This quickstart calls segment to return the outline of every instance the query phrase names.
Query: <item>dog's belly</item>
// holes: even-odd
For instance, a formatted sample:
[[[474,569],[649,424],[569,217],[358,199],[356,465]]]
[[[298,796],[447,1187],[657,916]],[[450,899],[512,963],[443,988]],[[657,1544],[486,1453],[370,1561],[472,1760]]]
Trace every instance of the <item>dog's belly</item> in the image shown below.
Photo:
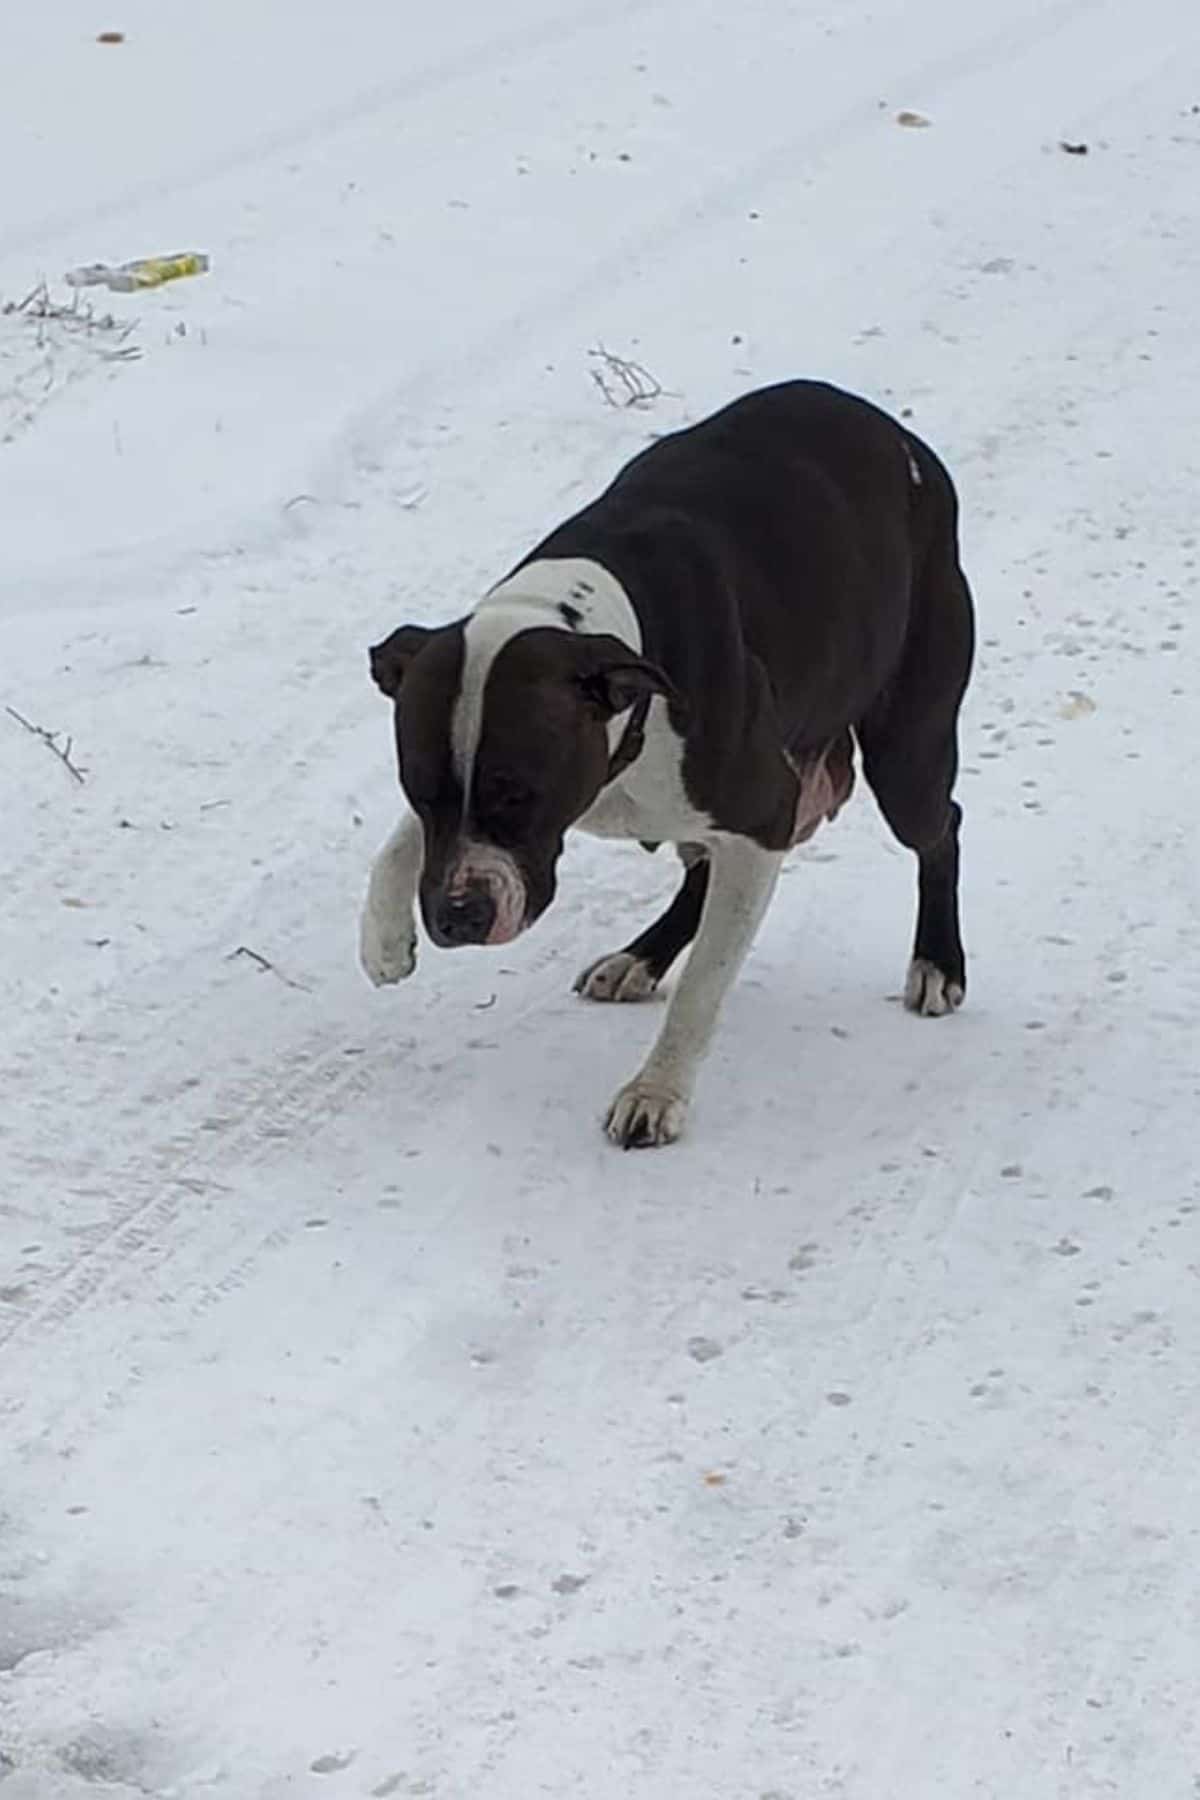
[[[803,756],[785,755],[800,785],[792,838],[793,846],[808,841],[823,821],[832,821],[850,796],[854,785],[853,749],[849,733],[844,733],[823,751]]]

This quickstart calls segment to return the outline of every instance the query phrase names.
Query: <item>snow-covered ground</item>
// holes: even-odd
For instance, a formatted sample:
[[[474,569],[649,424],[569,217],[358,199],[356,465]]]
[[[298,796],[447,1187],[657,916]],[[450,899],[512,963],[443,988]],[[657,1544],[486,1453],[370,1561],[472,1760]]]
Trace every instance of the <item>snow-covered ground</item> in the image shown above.
[[[213,272],[137,300],[103,297],[128,335],[0,316],[0,703],[71,744],[83,784],[19,721],[0,711],[0,1790],[3,1800],[586,1797],[590,1800],[1187,1800],[1200,1791],[1200,1183],[1200,905],[1197,586],[1200,567],[1200,16],[1193,0],[846,0],[556,0],[448,5],[63,0],[7,9],[0,80],[0,297],[13,301],[77,263],[197,247]],[[658,1023],[655,1010],[584,1008],[568,992],[575,969],[643,921],[674,871],[630,848],[576,848],[554,911],[515,950],[424,956],[411,984],[377,995],[355,967],[356,913],[369,859],[397,810],[387,710],[366,681],[365,645],[404,618],[449,618],[646,440],[753,385],[791,373],[830,377],[912,416],[956,472],[983,639],[964,740],[964,910],[973,988],[961,1017],[926,1025],[893,1005],[911,933],[913,873],[864,792],[796,857],[732,1003],[681,1146],[629,1157],[607,1147],[597,1117]],[[645,411],[606,408],[588,373],[597,343],[644,362],[669,392]]]

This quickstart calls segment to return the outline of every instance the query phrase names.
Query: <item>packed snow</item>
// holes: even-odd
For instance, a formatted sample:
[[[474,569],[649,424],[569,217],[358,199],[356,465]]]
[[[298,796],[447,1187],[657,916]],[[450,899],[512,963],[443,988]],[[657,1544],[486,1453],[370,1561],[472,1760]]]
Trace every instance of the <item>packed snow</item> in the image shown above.
[[[1192,0],[846,0],[459,1],[455,6],[62,0],[8,9],[0,84],[0,991],[0,1793],[4,1800],[529,1800],[1184,1800],[1200,1792],[1200,1126],[1200,685],[1200,13]],[[450,619],[650,439],[756,385],[795,374],[835,380],[910,418],[955,473],[982,643],[964,722],[964,919],[972,986],[960,1016],[925,1023],[898,1006],[914,913],[914,870],[863,790],[795,856],[723,1021],[683,1143],[651,1154],[613,1151],[598,1122],[662,1015],[573,999],[576,969],[635,933],[675,882],[667,857],[592,843],[571,848],[555,908],[514,948],[449,955],[426,946],[410,983],[376,994],[355,965],[356,918],[371,856],[398,814],[388,709],[367,680],[366,645],[403,621]],[[187,249],[211,256],[211,271],[142,295],[85,290],[73,315],[66,270]],[[609,405],[593,379],[599,346],[641,364],[662,391],[642,406]]]

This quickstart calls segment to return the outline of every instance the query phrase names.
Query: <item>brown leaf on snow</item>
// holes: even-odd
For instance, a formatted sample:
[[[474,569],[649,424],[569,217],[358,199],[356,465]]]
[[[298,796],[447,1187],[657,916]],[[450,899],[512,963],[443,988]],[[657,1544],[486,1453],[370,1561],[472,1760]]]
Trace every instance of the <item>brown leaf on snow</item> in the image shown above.
[[[96,41],[101,44],[112,45],[124,43],[126,35],[120,31],[109,30],[98,33]]]
[[[928,128],[932,122],[927,116],[912,110],[905,109],[898,112],[896,116],[896,122],[902,126],[912,128]]]
[[[1085,693],[1079,690],[1071,690],[1059,709],[1059,716],[1066,720],[1072,720],[1087,716],[1096,711],[1096,703]]]

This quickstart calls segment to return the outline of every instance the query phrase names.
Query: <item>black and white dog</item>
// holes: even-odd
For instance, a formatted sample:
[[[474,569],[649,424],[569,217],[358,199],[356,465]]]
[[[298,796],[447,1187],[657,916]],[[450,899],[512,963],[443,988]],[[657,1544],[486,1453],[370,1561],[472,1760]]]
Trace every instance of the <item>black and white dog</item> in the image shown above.
[[[696,941],[646,1063],[609,1106],[606,1131],[622,1147],[661,1145],[677,1138],[722,1005],[768,905],[786,852],[839,810],[854,785],[854,744],[887,823],[918,858],[919,914],[905,997],[911,1011],[931,1017],[952,1012],[965,996],[965,963],[958,918],[957,720],[973,654],[973,606],[957,553],[957,498],[946,470],[925,444],[877,408],[825,384],[794,381],[745,396],[704,422],[659,440],[629,463],[600,497],[554,531],[467,616],[437,629],[403,625],[370,651],[373,679],[394,702],[401,785],[412,807],[374,861],[361,926],[361,963],[375,984],[397,983],[415,969],[417,895],[428,935],[440,946],[507,944],[551,904],[566,830],[676,846],[686,872],[671,906],[635,940],[584,969],[576,990],[595,1001],[647,998],[685,947]]]

